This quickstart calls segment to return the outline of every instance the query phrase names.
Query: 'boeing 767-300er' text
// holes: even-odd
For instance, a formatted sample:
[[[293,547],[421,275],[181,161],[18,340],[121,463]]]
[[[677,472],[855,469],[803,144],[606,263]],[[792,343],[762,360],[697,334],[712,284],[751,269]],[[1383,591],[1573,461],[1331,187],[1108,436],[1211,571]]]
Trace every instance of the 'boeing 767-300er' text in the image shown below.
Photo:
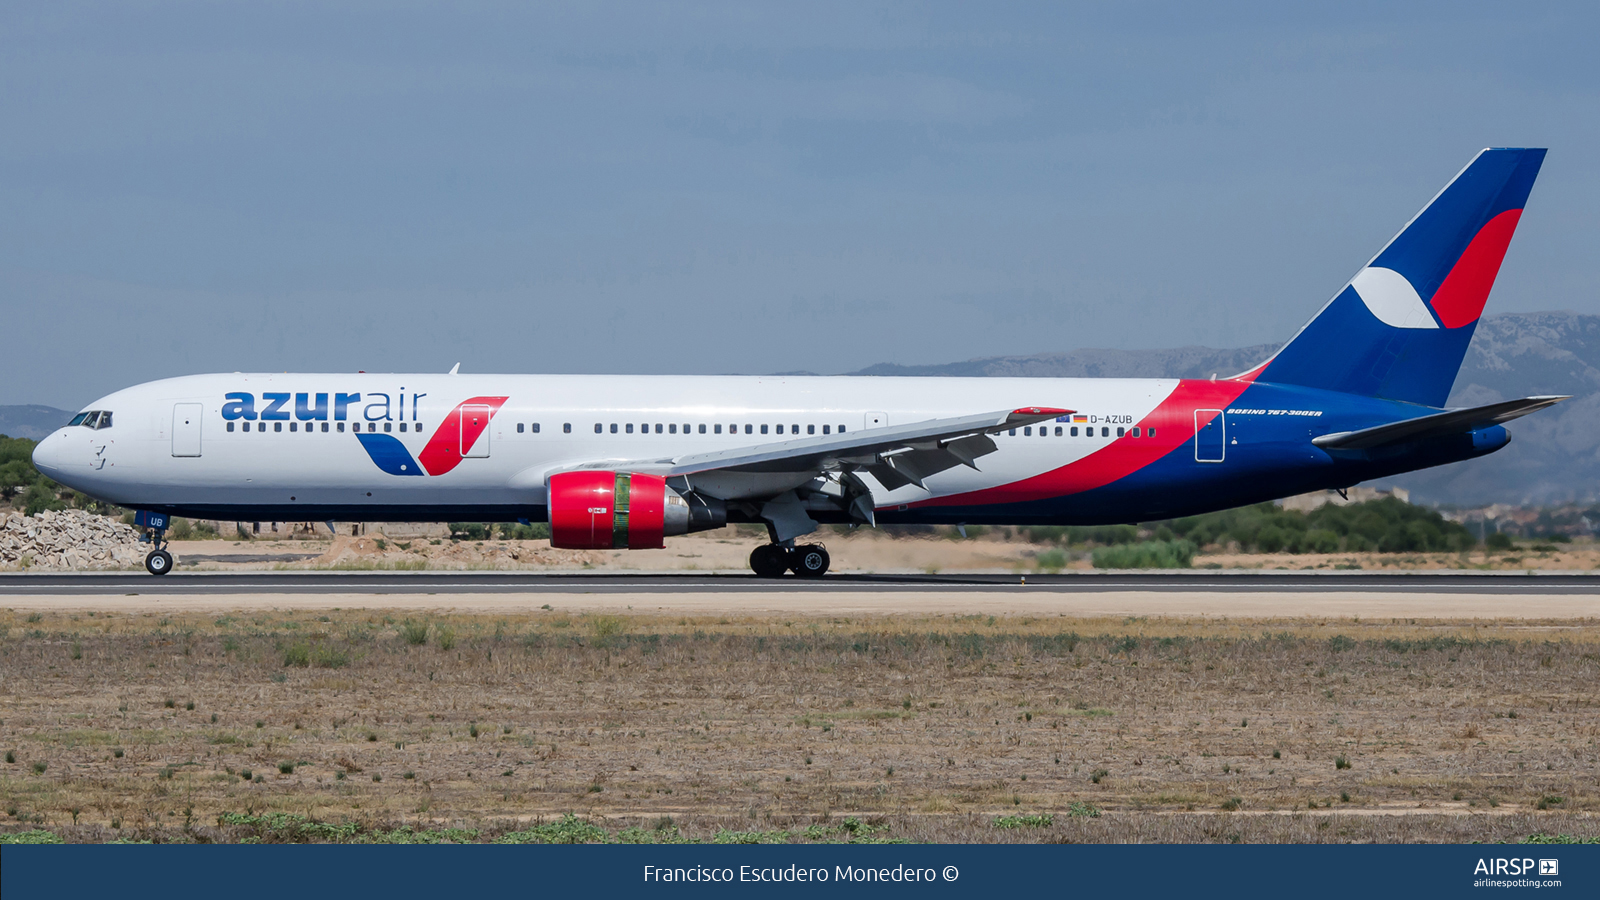
[[[102,397],[38,445],[33,458],[41,472],[92,497],[134,509],[153,546],[146,568],[161,575],[174,564],[163,539],[170,515],[226,520],[327,521],[548,521],[553,545],[565,548],[659,548],[665,538],[736,522],[765,523],[772,541],[751,554],[758,575],[823,575],[830,561],[823,547],[798,542],[821,523],[1092,524],[1147,521],[1242,505],[1482,456],[1510,442],[1502,423],[1565,398],[1541,395],[1463,410],[1443,408],[1545,154],[1543,149],[1484,149],[1274,356],[1244,373],[1218,379],[973,378],[351,374],[209,374],[153,381]]]

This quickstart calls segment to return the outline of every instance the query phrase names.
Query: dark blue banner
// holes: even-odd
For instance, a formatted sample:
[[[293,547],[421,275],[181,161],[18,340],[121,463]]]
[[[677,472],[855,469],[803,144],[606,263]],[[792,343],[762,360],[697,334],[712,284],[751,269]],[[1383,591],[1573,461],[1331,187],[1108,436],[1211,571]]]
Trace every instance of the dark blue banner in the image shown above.
[[[802,846],[356,846],[340,845],[122,846],[7,846],[0,850],[0,887],[7,899],[52,896],[111,898],[161,897],[200,893],[239,900],[332,897],[471,895],[505,897],[562,893],[676,897],[861,895],[951,897],[1027,891],[1045,896],[1342,898],[1493,896],[1498,892],[1556,891],[1555,897],[1600,897],[1600,845],[1345,846],[996,845]]]

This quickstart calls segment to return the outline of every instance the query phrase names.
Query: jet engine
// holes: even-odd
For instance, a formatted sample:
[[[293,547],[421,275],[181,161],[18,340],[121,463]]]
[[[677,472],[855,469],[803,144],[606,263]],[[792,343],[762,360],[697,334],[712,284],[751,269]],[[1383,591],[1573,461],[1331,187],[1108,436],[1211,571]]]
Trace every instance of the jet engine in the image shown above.
[[[606,471],[570,471],[551,476],[548,482],[548,510],[552,547],[567,549],[656,549],[664,546],[664,537],[723,527],[727,521],[726,505],[720,499],[703,497],[692,491],[682,493],[667,485],[665,477]]]

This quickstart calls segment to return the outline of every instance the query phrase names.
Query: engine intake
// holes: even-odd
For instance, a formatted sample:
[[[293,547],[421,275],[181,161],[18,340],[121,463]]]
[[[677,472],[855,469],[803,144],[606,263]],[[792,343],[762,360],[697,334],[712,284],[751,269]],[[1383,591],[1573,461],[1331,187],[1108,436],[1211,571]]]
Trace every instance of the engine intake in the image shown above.
[[[667,485],[663,476],[602,471],[577,471],[555,474],[548,480],[548,508],[552,547],[567,549],[657,549],[664,546],[664,537],[717,528],[727,524],[726,506],[720,499],[703,497],[691,491],[682,494]]]

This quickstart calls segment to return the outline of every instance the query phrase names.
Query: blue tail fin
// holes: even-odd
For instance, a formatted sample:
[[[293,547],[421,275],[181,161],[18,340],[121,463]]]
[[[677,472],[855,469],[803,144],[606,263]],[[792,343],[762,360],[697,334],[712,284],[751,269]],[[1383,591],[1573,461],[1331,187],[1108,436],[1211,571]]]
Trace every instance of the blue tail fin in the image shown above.
[[[1450,391],[1516,225],[1546,153],[1544,149],[1484,149],[1280,351],[1255,373],[1256,380],[1305,386],[1442,407]]]

